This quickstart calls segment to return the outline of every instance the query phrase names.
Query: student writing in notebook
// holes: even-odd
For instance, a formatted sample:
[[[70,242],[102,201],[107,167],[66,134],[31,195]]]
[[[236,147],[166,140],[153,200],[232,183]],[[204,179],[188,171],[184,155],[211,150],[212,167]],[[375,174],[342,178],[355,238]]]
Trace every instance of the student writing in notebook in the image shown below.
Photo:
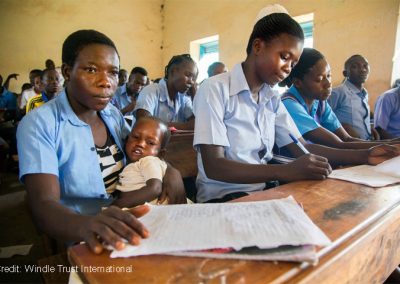
[[[371,147],[379,145],[385,142],[396,142],[394,141],[379,141],[375,142],[353,137],[345,130],[327,102],[332,90],[331,77],[331,69],[325,57],[318,50],[311,48],[305,48],[298,62],[289,75],[284,81],[289,88],[286,93],[282,95],[282,101],[294,120],[300,132],[305,139],[314,143],[342,149],[367,149]]]
[[[305,145],[312,154],[304,154],[289,136],[290,133],[305,144],[292,119],[280,99],[280,95],[271,88],[287,77],[298,61],[303,50],[304,36],[300,25],[290,17],[282,6],[274,5],[264,8],[261,13],[268,13],[256,22],[248,43],[246,60],[234,66],[231,71],[205,80],[200,86],[194,100],[195,127],[194,144],[198,154],[197,201],[202,202],[223,202],[264,189],[266,181],[279,180],[286,182],[305,179],[324,179],[331,173],[331,164],[377,163],[399,154],[397,149],[387,145],[383,149],[367,150],[351,150],[353,154],[349,155],[347,151],[330,148],[318,145]],[[272,165],[267,163],[272,157],[272,150],[275,141],[279,147],[285,147],[298,159],[286,165]]]

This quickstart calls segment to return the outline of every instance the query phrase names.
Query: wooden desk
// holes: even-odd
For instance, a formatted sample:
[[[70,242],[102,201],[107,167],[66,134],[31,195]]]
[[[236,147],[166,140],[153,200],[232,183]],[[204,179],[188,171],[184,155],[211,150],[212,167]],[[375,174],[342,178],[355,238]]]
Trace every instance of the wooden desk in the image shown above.
[[[137,257],[126,259],[110,259],[108,251],[98,256],[91,253],[84,244],[69,249],[69,258],[72,265],[102,267],[108,266],[121,267],[131,267],[134,271],[130,273],[82,273],[81,277],[89,282],[98,283],[104,282],[153,283],[195,283],[199,282],[220,283],[225,280],[229,283],[333,283],[382,283],[400,262],[400,185],[377,189],[337,180],[328,179],[324,181],[305,181],[292,183],[242,198],[238,201],[260,200],[285,197],[291,195],[302,204],[307,214],[328,236],[333,242],[331,246],[319,250],[320,261],[318,265],[312,266],[304,263],[270,262],[235,260],[221,260],[157,255]]]
[[[197,174],[197,165],[196,152],[193,148],[193,132],[185,132],[183,133],[176,133],[172,135],[166,149],[166,155],[165,160],[171,164],[174,167],[179,170],[183,178],[190,177],[195,177]]]

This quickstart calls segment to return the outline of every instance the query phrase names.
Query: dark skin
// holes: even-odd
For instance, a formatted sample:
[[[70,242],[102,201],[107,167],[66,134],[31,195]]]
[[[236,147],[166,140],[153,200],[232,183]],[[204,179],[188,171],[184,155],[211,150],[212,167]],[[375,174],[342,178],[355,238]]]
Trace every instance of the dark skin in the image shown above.
[[[320,180],[326,178],[332,171],[330,164],[339,165],[361,164],[365,163],[376,164],[388,158],[399,154],[398,149],[385,144],[383,148],[364,150],[340,150],[314,144],[306,145],[307,149],[313,154],[304,154],[301,149],[294,143],[290,143],[285,147],[292,155],[298,159],[291,163],[282,165],[260,164],[249,164],[230,160],[225,157],[225,151],[222,146],[201,144],[200,149],[205,171],[208,178],[231,183],[259,183],[271,180],[277,180],[288,182],[297,180],[312,179]],[[245,77],[252,93],[258,93],[264,83],[275,85],[287,76],[300,57],[303,45],[299,39],[287,34],[282,34],[267,43],[261,39],[255,39],[252,44],[252,50],[242,65]],[[306,144],[304,140],[300,138],[301,143]]]
[[[102,241],[107,243],[118,249],[122,249],[125,245],[122,239],[126,239],[130,243],[135,245],[139,244],[141,238],[146,238],[149,234],[145,227],[136,219],[148,212],[149,208],[144,206],[124,211],[115,206],[111,206],[94,216],[86,216],[78,214],[60,203],[60,184],[57,176],[49,174],[30,174],[23,177],[27,190],[28,199],[34,218],[40,229],[57,240],[72,242],[85,241],[93,252],[99,253],[103,250]],[[67,90],[69,103],[78,118],[90,125],[95,144],[104,145],[107,137],[106,126],[97,113],[106,107],[116,89],[118,78],[119,59],[115,50],[107,45],[97,44],[92,44],[84,47],[79,53],[73,65],[62,64],[63,74],[67,82]],[[174,201],[185,200],[183,184],[181,188],[179,178],[177,183],[164,182],[177,187],[176,193],[169,189],[167,194],[171,194]],[[173,180],[176,180],[175,169],[171,168]],[[62,226],[59,225],[62,219]]]
[[[178,92],[183,93],[187,92],[195,83],[198,73],[197,68],[195,64],[189,61],[184,61],[179,64],[174,65],[169,69],[167,83],[168,95],[171,100],[174,101]],[[170,127],[174,127],[180,130],[194,130],[194,115],[185,122],[169,122],[168,125]],[[136,112],[136,118],[138,119],[145,116],[152,116],[149,112],[143,109],[138,109]]]
[[[127,94],[131,97],[132,101],[131,103],[121,110],[122,114],[125,114],[133,111],[136,105],[136,97],[145,85],[146,85],[147,81],[147,76],[143,75],[139,73],[135,73],[130,75],[129,80],[126,86]]]
[[[331,78],[331,70],[329,64],[325,59],[319,59],[313,67],[309,69],[307,73],[301,78],[293,78],[293,83],[308,107],[308,114],[310,112],[315,100],[326,101],[331,94],[332,89]],[[323,127],[319,127],[302,135],[304,138],[316,144],[324,145],[335,148],[344,149],[368,149],[372,147],[380,145],[385,142],[391,142],[396,143],[396,141],[387,141],[373,142],[364,140],[350,136],[344,128],[340,127],[333,132]]]

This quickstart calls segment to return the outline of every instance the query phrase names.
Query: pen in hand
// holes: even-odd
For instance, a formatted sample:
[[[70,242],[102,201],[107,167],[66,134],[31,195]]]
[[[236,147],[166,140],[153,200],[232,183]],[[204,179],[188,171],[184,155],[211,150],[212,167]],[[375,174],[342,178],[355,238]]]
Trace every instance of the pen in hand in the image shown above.
[[[289,135],[293,141],[304,153],[305,154],[310,154],[310,153],[299,140],[290,133],[289,134]]]

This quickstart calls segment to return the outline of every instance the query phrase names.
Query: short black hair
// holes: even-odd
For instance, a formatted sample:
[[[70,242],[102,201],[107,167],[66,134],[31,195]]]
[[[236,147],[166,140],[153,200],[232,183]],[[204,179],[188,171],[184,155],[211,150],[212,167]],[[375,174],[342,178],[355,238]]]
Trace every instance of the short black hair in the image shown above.
[[[194,60],[191,58],[190,54],[180,54],[182,55],[177,55],[172,57],[169,62],[165,68],[165,78],[168,79],[168,73],[172,66],[180,64],[183,62],[187,61],[195,64],[196,65]]]
[[[356,54],[351,56],[345,61],[344,66],[344,70],[347,70],[353,62],[354,60],[358,58],[362,58],[362,59],[366,60],[365,57],[359,54]]]
[[[147,70],[145,68],[141,67],[137,66],[139,67],[135,67],[132,69],[130,74],[133,75],[131,74],[136,74],[138,73],[144,76],[147,76],[148,74]]]
[[[119,54],[115,45],[113,41],[104,34],[94,30],[78,30],[67,37],[63,44],[62,49],[62,62],[70,66],[73,66],[78,55],[81,50],[85,47],[92,44],[101,44],[109,46],[113,48],[116,52],[119,58]]]
[[[294,78],[303,79],[304,77],[317,62],[322,59],[325,59],[324,55],[317,50],[312,48],[304,48],[302,53],[297,64],[294,66],[289,75],[285,80],[281,82],[280,86],[284,86],[285,85],[289,87],[292,85],[293,81]]]
[[[217,66],[221,65],[225,66],[225,64],[221,62],[215,62],[211,64],[208,68],[207,72],[209,77],[213,76],[214,73]]]
[[[29,77],[30,81],[34,81],[32,80],[37,77],[41,77],[43,72],[42,70],[38,69],[32,69],[29,74]]]
[[[264,17],[257,21],[250,36],[246,50],[248,56],[251,53],[253,41],[258,38],[262,39],[263,41],[268,42],[275,38],[284,33],[291,35],[298,38],[302,41],[304,41],[304,35],[303,31],[301,27],[292,17],[285,13],[274,13]]]
[[[132,129],[133,130],[136,124],[142,121],[149,120],[156,122],[159,126],[162,132],[163,136],[160,147],[161,150],[165,149],[169,141],[171,136],[171,132],[168,127],[167,124],[158,118],[153,116],[142,116],[138,120],[137,119]]]

